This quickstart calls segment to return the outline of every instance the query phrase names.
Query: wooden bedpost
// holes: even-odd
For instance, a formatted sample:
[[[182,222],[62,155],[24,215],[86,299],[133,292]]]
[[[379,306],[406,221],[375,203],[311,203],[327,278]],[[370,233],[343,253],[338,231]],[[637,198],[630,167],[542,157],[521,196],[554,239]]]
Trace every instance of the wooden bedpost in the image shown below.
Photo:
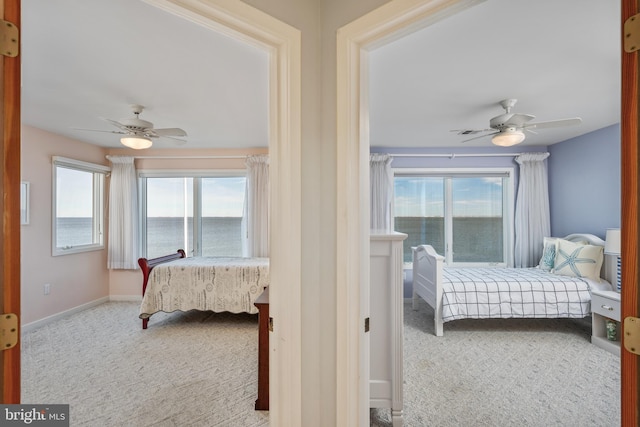
[[[138,263],[141,269],[143,276],[142,292],[142,296],[144,297],[146,290],[149,276],[152,269],[157,265],[178,259],[186,257],[186,253],[183,249],[179,249],[175,254],[168,255],[148,260],[147,258],[139,258]],[[148,318],[144,318],[146,319],[142,319],[142,328],[147,330],[148,324]]]

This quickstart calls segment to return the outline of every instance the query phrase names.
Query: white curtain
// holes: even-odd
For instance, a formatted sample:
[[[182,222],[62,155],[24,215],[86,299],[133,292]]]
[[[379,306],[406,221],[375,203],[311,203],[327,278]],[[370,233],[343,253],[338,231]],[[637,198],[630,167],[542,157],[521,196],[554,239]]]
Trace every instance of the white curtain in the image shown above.
[[[371,210],[370,219],[371,230],[384,230],[389,231],[393,230],[392,206],[393,198],[393,174],[391,168],[392,157],[388,154],[374,153],[370,155],[370,186],[371,190],[370,197]]]
[[[257,155],[255,156],[249,156],[246,161],[247,173],[243,223],[244,240],[243,253],[245,257],[269,257],[269,160],[267,155]]]
[[[108,269],[138,269],[138,213],[137,178],[134,163],[134,158],[129,156],[111,156],[110,160],[112,164],[109,194],[109,220],[108,243]]]
[[[544,237],[550,237],[550,216],[546,159],[550,153],[524,153],[515,158],[520,167],[520,172],[515,215],[515,267],[531,267],[537,265],[542,254]]]

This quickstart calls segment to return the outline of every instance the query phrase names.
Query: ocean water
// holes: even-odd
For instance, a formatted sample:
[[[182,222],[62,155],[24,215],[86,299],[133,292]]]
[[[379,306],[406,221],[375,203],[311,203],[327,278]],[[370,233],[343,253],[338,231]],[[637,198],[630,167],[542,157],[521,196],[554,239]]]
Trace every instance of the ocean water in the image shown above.
[[[503,262],[502,218],[497,217],[462,217],[453,219],[454,262]],[[189,254],[193,249],[192,219],[188,219],[187,226],[188,247],[184,246],[184,222],[182,218],[168,217],[153,217],[147,219],[147,257],[152,258],[173,253],[178,249],[185,249]],[[203,256],[242,256],[241,217],[205,217],[202,221]],[[404,262],[412,262],[412,247],[422,244],[431,244],[439,254],[444,254],[444,219],[435,217],[395,217],[395,230],[410,235],[404,242]],[[58,246],[72,246],[91,243],[91,218],[58,218]]]
[[[152,258],[172,253],[181,248],[186,250],[188,254],[193,250],[193,228],[192,217],[187,220],[187,231],[188,247],[184,247],[184,218],[164,217],[153,217],[147,219],[147,258]],[[203,217],[202,222],[202,256],[242,256],[242,242],[241,217]]]
[[[185,249],[189,254],[193,249],[193,234],[192,219],[188,219],[187,228],[188,244],[185,248],[184,239],[184,222],[182,218],[168,217],[152,217],[147,219],[147,257],[152,258],[173,253],[178,249]],[[241,223],[242,217],[204,217],[202,221],[203,256],[242,256]],[[58,228],[57,243],[59,247],[90,244],[92,240],[92,229],[91,218],[58,218],[57,224]]]
[[[454,262],[503,262],[503,219],[499,217],[458,217],[453,219],[453,238]],[[437,253],[444,255],[444,218],[438,217],[395,217],[395,231],[408,234],[408,238],[403,242],[404,263],[412,263],[412,252],[411,248],[423,244],[428,244],[434,247]]]

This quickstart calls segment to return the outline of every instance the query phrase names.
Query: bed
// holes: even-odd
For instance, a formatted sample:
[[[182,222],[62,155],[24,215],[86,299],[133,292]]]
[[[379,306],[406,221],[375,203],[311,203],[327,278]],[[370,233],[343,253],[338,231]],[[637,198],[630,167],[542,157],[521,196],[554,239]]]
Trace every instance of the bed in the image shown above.
[[[520,318],[583,318],[590,315],[591,289],[612,290],[610,282],[602,278],[604,240],[590,234],[573,234],[562,238],[546,238],[542,257],[538,266],[530,268],[470,267],[444,267],[444,257],[436,253],[431,245],[423,245],[413,248],[413,308],[417,309],[420,298],[434,309],[434,327],[436,336],[443,336],[443,323],[459,319]]]
[[[141,258],[138,260],[143,276],[142,293],[143,297],[139,313],[143,329],[147,329],[149,319],[154,313],[195,310],[219,312],[245,313],[256,314],[258,310],[254,303],[270,282],[269,275],[269,258],[211,257],[186,257],[184,250],[179,250],[174,254],[152,259]]]

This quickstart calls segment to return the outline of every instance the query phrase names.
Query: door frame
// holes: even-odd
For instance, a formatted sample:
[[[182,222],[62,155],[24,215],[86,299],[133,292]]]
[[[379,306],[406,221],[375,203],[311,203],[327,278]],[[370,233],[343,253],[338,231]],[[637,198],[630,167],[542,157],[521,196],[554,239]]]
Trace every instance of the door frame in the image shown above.
[[[638,292],[639,266],[640,261],[638,249],[639,232],[638,203],[639,156],[638,147],[638,112],[639,86],[638,52],[627,53],[621,48],[621,93],[621,205],[621,224],[622,282],[621,309],[622,319],[629,317],[639,317],[640,309],[640,296]],[[621,426],[638,426],[638,412],[639,404],[638,387],[640,370],[638,365],[640,360],[636,355],[626,350],[624,346],[625,335],[623,332],[621,351]],[[621,0],[621,29],[628,18],[638,13],[638,0]]]
[[[21,173],[20,168],[20,128],[21,124],[20,111],[21,79],[20,70],[21,60],[19,55],[15,57],[1,56],[2,65],[0,73],[2,77],[0,90],[3,101],[1,126],[3,138],[0,155],[1,183],[3,195],[0,199],[3,213],[0,230],[1,249],[2,253],[0,264],[1,275],[0,288],[0,313],[14,313],[20,318],[20,186]],[[2,365],[1,403],[14,404],[20,403],[20,342],[15,347],[0,352],[0,361]],[[21,24],[20,13],[20,0],[2,0],[1,14],[3,20],[13,23],[19,28]],[[21,334],[18,326],[17,334]]]
[[[338,331],[338,372],[348,372],[351,376],[338,377],[338,419],[350,420],[352,425],[364,426],[368,416],[363,405],[363,385],[354,377],[360,364],[367,363],[349,343],[358,342],[361,323],[367,312],[367,306],[361,302],[361,292],[368,287],[369,255],[368,247],[369,235],[368,219],[369,199],[368,189],[369,125],[366,78],[368,51],[422,28],[481,2],[472,0],[394,0],[338,30],[337,109],[337,157],[338,161],[337,190],[337,323],[348,326]],[[638,83],[637,59],[626,58],[623,52],[623,98],[627,94],[622,105],[621,135],[622,171],[622,226],[624,230],[622,242],[624,256],[622,276],[623,286],[622,301],[622,317],[638,317],[640,302],[638,291],[638,216],[637,207],[638,185]],[[638,425],[638,358],[622,349],[622,425]],[[624,16],[637,14],[637,5],[635,1],[621,1]]]
[[[217,32],[268,51],[270,60],[269,77],[269,151],[270,173],[270,278],[277,286],[270,288],[270,315],[276,325],[270,333],[270,407],[269,416],[271,425],[299,425],[302,419],[301,328],[301,193],[301,37],[300,31],[241,1],[215,0],[143,0],[150,4]]]

